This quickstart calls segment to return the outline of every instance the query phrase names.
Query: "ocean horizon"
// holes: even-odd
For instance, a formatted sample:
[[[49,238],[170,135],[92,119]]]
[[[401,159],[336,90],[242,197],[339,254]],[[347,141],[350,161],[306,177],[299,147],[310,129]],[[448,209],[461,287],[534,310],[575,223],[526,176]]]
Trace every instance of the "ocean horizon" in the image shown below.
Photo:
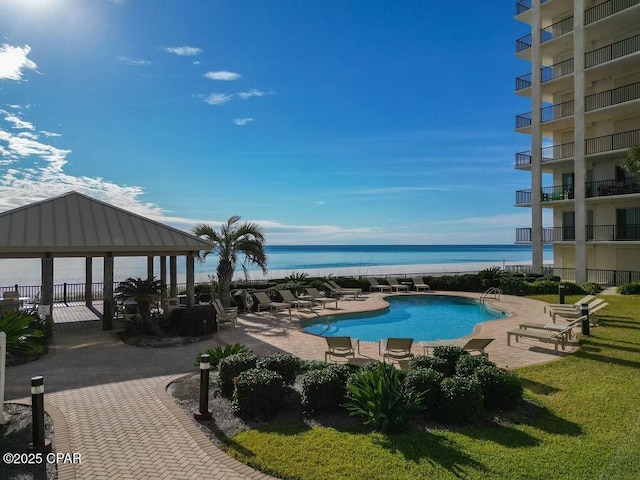
[[[265,276],[256,266],[248,266],[248,277],[255,280],[262,279],[281,278],[295,272],[304,272],[313,276],[346,275],[426,274],[432,272],[474,271],[489,267],[531,263],[531,247],[527,245],[492,244],[488,245],[265,245],[269,270]],[[0,264],[0,286],[18,285],[40,285],[40,259],[1,259]],[[84,283],[85,258],[63,258],[54,260],[54,283]],[[146,277],[146,257],[115,257],[115,279],[119,281],[131,277]],[[214,275],[217,264],[216,255],[211,254],[204,263],[196,262],[196,281],[206,281],[210,275]],[[94,257],[93,268],[94,283],[102,281],[102,260]],[[183,258],[178,258],[178,280],[182,282],[185,274],[185,263]],[[545,263],[552,262],[552,248],[545,245],[544,256]],[[154,274],[159,275],[159,259],[155,259]],[[245,278],[239,264],[235,278]]]

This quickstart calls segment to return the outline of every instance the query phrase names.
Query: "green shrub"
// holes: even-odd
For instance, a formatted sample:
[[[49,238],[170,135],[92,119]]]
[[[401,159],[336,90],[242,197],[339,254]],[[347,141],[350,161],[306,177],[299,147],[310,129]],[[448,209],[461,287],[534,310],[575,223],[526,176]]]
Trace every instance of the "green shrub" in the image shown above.
[[[17,311],[8,311],[0,317],[0,331],[6,332],[6,347],[8,352],[31,356],[36,356],[42,354],[45,350],[46,343],[45,342],[44,323],[42,319],[36,315],[31,315]]]
[[[456,371],[456,365],[461,356],[470,354],[462,348],[456,346],[444,345],[442,346],[438,346],[433,349],[433,356],[445,360],[446,364],[443,372],[445,376],[449,377],[454,375]]]
[[[319,360],[311,360],[299,359],[299,369],[300,373],[305,373],[309,371],[316,370],[320,370],[325,368],[328,364],[327,362]]]
[[[419,395],[408,397],[405,392],[401,373],[392,365],[378,362],[375,368],[362,369],[351,376],[348,381],[345,408],[349,411],[350,415],[362,418],[364,424],[382,432],[392,431],[398,429],[407,424],[410,420],[421,407],[423,398]]]
[[[491,362],[484,357],[479,355],[464,355],[459,358],[456,364],[456,374],[463,377],[468,377],[474,374],[476,370],[482,367],[487,366],[495,366],[495,364]]]
[[[529,288],[530,284],[521,277],[518,277],[514,276],[502,278],[500,281],[500,287],[503,293],[510,295],[514,295],[523,296],[529,294]]]
[[[421,355],[422,356],[417,356],[409,362],[409,370],[424,368],[425,369],[432,369],[445,375],[448,370],[448,363],[446,359],[431,356]]]
[[[410,370],[405,379],[405,391],[409,400],[422,398],[421,404],[421,409],[426,411],[435,410],[441,401],[441,392],[440,385],[444,378],[443,374],[430,368],[418,368]]]
[[[270,370],[258,368],[254,368],[241,372],[236,378],[232,401],[232,408],[235,414],[241,416],[259,420],[268,420],[272,418],[283,408],[284,402],[284,383],[282,377],[277,373]]]
[[[218,385],[223,396],[229,398],[232,396],[234,388],[234,381],[239,374],[247,370],[255,368],[257,363],[257,356],[252,353],[237,353],[221,359],[218,365]]]
[[[303,375],[301,382],[302,386],[301,399],[302,406],[305,413],[310,414],[321,412],[335,412],[341,409],[342,404],[345,400],[347,380],[354,370],[342,364],[328,364],[322,369],[310,370]]]
[[[287,354],[278,353],[259,358],[257,362],[257,368],[261,368],[273,371],[277,373],[282,377],[285,384],[291,385],[295,382],[297,374],[299,370],[299,359],[293,355]]]
[[[477,379],[454,376],[443,380],[441,384],[442,399],[437,412],[438,417],[445,422],[457,424],[467,424],[479,418],[483,410],[483,394],[481,386]]]
[[[625,295],[640,295],[640,282],[632,282],[628,283],[619,286],[616,290],[618,294]]]
[[[580,287],[585,293],[594,295],[599,293],[603,290],[599,284],[592,282],[586,282],[581,284],[580,283]]]
[[[499,267],[491,267],[478,272],[478,276],[483,286],[487,288],[492,287],[499,287],[501,279],[507,274]]]
[[[194,365],[199,367],[201,354],[209,354],[209,362],[212,369],[216,369],[221,359],[239,353],[251,353],[250,349],[244,345],[236,343],[237,344],[230,344],[223,347],[218,345],[215,349],[209,349],[197,355]]]
[[[496,366],[486,365],[476,370],[474,375],[481,387],[484,397],[484,405],[487,410],[504,409],[514,409],[521,403],[523,396],[523,388],[522,383],[518,375],[510,371],[498,368]]]

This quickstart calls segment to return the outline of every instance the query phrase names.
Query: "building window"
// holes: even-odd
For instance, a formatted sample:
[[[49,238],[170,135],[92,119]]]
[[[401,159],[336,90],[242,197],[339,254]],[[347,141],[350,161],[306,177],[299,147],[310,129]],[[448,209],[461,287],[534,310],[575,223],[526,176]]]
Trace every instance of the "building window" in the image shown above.
[[[571,211],[569,212],[563,212],[562,219],[563,219],[562,230],[562,241],[575,241],[575,212]]]
[[[616,232],[616,240],[640,240],[640,207],[637,208],[617,209],[616,214],[617,219]]]

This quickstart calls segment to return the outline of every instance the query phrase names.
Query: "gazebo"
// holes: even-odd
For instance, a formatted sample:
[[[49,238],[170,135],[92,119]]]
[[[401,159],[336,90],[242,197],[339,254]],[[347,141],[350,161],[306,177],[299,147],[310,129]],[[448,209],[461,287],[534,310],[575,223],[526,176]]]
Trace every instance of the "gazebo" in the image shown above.
[[[194,303],[194,276],[195,258],[200,250],[211,250],[212,244],[193,235],[108,204],[74,191],[56,197],[0,213],[0,258],[41,258],[41,304],[53,306],[54,258],[85,257],[85,302],[88,307],[92,307],[92,261],[95,256],[104,258],[103,330],[113,329],[114,303],[114,257],[147,257],[147,275],[153,276],[154,257],[160,257],[160,280],[166,285],[167,268],[166,260],[169,256],[169,296],[177,296],[177,256],[184,256],[186,260],[186,286],[188,307]],[[51,321],[53,309],[49,308],[47,320]]]

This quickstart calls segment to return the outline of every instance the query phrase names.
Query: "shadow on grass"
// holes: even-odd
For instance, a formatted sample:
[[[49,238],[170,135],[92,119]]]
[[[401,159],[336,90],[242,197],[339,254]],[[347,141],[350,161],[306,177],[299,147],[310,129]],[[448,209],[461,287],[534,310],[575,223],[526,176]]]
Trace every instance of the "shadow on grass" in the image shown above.
[[[445,435],[434,431],[421,436],[419,440],[413,435],[404,434],[388,435],[380,443],[381,447],[391,451],[398,451],[409,461],[417,463],[426,460],[430,463],[439,465],[447,470],[457,477],[462,478],[467,477],[469,468],[472,468],[479,472],[489,473],[488,468],[468,454],[460,450],[459,446]]]
[[[588,352],[599,352],[605,349],[609,349],[616,350],[633,353],[640,353],[640,345],[630,342],[620,342],[612,343],[598,339],[595,341],[590,339],[584,336],[581,340],[581,350]],[[628,343],[636,346],[635,348],[626,346],[618,345],[616,343]]]
[[[536,394],[541,395],[551,395],[559,392],[561,390],[555,387],[535,381],[524,378],[521,378],[521,381],[524,388]]]

